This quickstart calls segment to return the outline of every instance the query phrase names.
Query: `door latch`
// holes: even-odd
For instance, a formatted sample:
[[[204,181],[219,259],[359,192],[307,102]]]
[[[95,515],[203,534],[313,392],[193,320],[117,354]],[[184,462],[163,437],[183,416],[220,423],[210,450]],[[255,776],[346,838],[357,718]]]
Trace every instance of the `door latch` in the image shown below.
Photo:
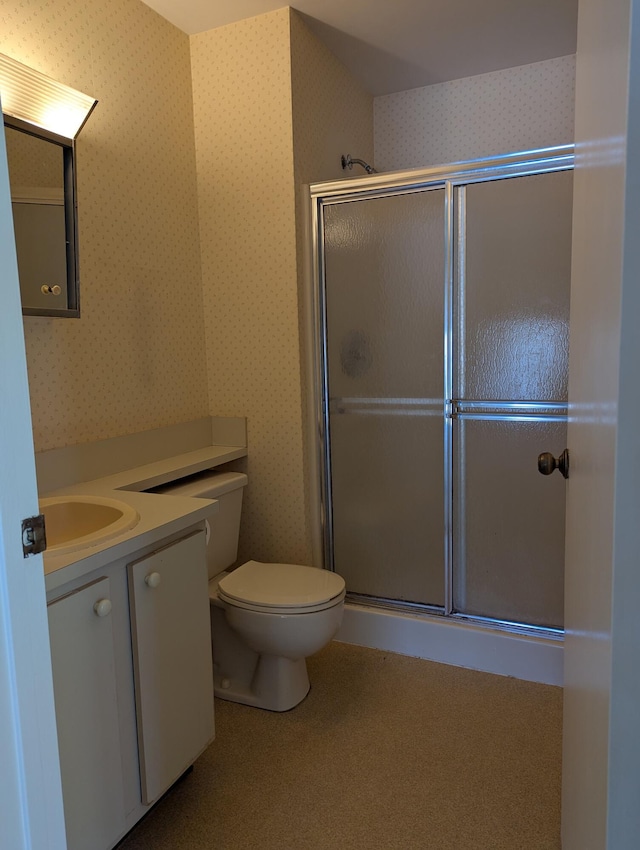
[[[22,538],[23,554],[24,558],[41,553],[46,550],[46,538],[45,519],[43,514],[31,517],[22,520]]]

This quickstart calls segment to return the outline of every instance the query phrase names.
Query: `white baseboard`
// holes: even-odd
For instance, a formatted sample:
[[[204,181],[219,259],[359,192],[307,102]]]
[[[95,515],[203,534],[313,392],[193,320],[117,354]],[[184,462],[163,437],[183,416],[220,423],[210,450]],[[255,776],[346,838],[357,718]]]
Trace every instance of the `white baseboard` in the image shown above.
[[[418,616],[346,603],[342,626],[335,639],[339,641],[397,653],[405,655],[550,685],[563,686],[563,641],[511,633],[426,615]]]

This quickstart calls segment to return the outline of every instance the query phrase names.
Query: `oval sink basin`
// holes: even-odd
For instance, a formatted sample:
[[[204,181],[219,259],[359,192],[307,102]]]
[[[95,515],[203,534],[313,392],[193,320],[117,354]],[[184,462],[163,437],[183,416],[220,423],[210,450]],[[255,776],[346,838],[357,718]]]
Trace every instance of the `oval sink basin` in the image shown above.
[[[137,524],[140,518],[136,510],[126,503],[112,499],[92,496],[74,495],[44,498],[40,500],[40,511],[44,514],[47,542],[46,551],[58,554],[64,554],[100,544],[129,530]]]

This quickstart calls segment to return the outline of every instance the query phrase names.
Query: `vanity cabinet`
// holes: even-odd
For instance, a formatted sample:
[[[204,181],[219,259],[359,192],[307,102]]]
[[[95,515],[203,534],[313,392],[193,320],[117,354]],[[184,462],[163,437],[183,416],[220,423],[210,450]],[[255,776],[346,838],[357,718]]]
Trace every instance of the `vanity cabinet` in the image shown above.
[[[54,689],[68,850],[110,850],[214,739],[213,690],[205,534],[200,528],[145,550],[53,592],[48,607]]]
[[[121,746],[118,713],[112,607],[109,578],[102,577],[60,598],[48,606],[48,613],[61,774],[64,791],[64,808],[68,847],[72,850],[81,850],[111,846],[125,829]]]
[[[139,747],[143,803],[149,804],[157,800],[188,767],[213,737],[214,729],[211,638],[207,571],[200,558],[204,534],[200,533],[162,549],[129,565],[129,580]]]

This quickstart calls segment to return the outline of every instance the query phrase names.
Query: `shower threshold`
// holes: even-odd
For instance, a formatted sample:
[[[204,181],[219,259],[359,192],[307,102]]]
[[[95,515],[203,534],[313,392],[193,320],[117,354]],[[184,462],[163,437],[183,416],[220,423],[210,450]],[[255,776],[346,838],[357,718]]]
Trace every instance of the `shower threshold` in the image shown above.
[[[401,602],[356,594],[347,594],[343,622],[335,640],[438,662],[525,680],[559,686],[563,685],[564,632],[560,630],[455,614],[445,616],[442,608]]]

